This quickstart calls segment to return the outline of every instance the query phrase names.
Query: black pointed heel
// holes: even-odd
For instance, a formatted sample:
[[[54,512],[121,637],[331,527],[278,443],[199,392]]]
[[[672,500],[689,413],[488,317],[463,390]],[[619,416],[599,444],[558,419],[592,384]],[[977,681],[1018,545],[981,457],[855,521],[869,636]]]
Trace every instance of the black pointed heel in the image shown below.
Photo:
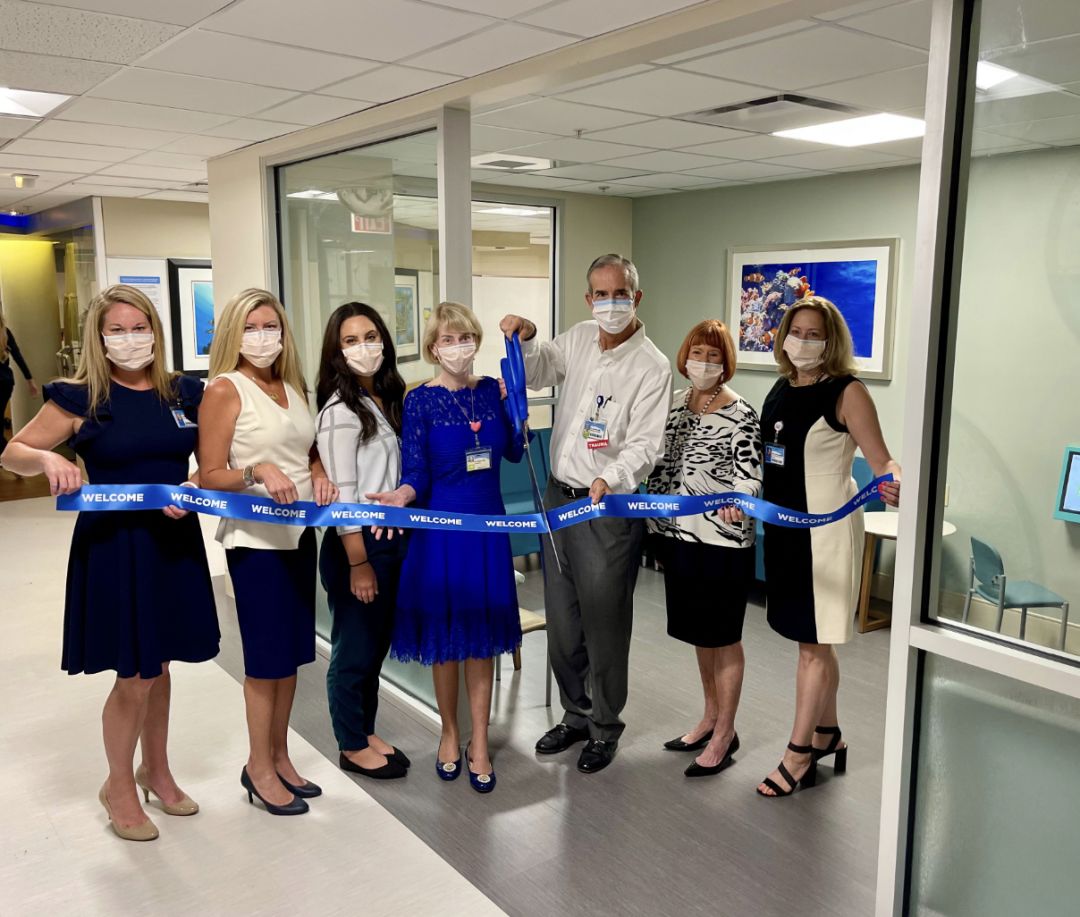
[[[813,754],[814,761],[819,761],[828,756],[835,755],[833,763],[834,773],[841,774],[846,772],[848,745],[840,746],[842,735],[839,726],[819,726],[814,729],[816,734],[833,736],[825,749],[814,749]]]
[[[681,736],[677,738],[664,743],[663,747],[665,750],[687,752],[703,749],[713,737],[714,731],[710,730],[692,743],[685,743]]]
[[[787,769],[782,760],[777,768],[782,778],[789,785],[785,790],[767,776],[762,782],[767,788],[773,791],[773,796],[763,792],[759,786],[756,790],[758,794],[766,798],[778,798],[792,795],[800,785],[804,788],[810,788],[816,785],[817,769],[817,762],[813,756],[813,745],[799,746],[788,742],[787,749],[797,754],[809,754],[811,758],[808,768],[801,778],[795,779]]]
[[[686,777],[701,777],[714,775],[726,769],[735,763],[732,756],[734,752],[738,751],[740,744],[737,733],[735,733],[732,740],[718,764],[711,766],[702,766],[693,761],[684,772]]]
[[[322,794],[322,790],[320,786],[309,781],[305,781],[303,785],[293,785],[278,773],[278,777],[283,786],[291,792],[297,797],[305,799],[318,797]]]
[[[259,798],[270,815],[289,816],[303,814],[309,811],[309,806],[304,800],[294,795],[292,801],[285,805],[277,805],[267,802],[259,793],[244,766],[240,781],[243,788],[247,791],[249,803],[253,804],[253,798]]]

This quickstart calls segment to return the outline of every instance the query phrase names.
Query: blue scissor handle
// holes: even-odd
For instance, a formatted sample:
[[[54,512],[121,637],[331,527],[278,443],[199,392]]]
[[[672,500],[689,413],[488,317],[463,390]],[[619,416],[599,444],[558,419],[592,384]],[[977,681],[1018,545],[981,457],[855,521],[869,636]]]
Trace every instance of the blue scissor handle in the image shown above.
[[[507,391],[505,403],[508,414],[515,431],[520,434],[528,417],[528,408],[524,362],[519,337],[517,333],[505,339],[506,357],[501,360],[501,370]]]

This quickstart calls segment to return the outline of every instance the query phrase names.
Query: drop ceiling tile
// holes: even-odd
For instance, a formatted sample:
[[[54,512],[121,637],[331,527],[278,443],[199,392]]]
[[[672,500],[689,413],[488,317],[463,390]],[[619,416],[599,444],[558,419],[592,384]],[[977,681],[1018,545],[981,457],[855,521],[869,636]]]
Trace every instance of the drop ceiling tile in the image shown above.
[[[540,95],[548,96],[565,93],[572,90],[611,81],[626,76],[652,69],[651,64],[635,64],[627,67],[619,68],[615,70],[607,70],[595,75],[559,85],[548,90],[540,91]]]
[[[159,148],[163,151],[205,156],[218,156],[247,145],[249,141],[223,138],[190,135],[178,139]]]
[[[246,118],[236,120],[205,131],[203,135],[252,142],[261,141],[302,129],[303,125],[296,125],[258,119]]]
[[[926,96],[927,65],[921,65],[916,67],[865,76],[850,80],[809,88],[805,93],[810,96],[843,103],[867,111],[882,112],[898,112],[924,104]]]
[[[882,39],[819,25],[813,29],[769,40],[750,47],[733,49],[708,57],[679,64],[680,68],[727,79],[743,79],[750,77],[777,89],[792,90],[854,78],[872,73],[925,64],[928,55],[920,50],[896,45]]]
[[[383,0],[353,0],[347,3],[336,0],[244,0],[217,14],[202,26],[212,30],[381,61],[396,61],[469,34],[495,22],[492,18],[407,0],[388,3]]]
[[[845,169],[856,167],[867,167],[893,165],[898,161],[899,157],[890,156],[882,153],[855,148],[828,147],[817,152],[809,152],[777,157],[767,161],[772,164],[784,165],[816,171],[825,171]]]
[[[74,180],[84,178],[83,173],[76,171],[50,170],[43,169],[33,171],[37,176],[34,189],[25,188],[20,190],[29,196],[51,189]],[[0,175],[9,175],[14,172],[25,171],[18,163],[18,157],[9,157],[12,161],[4,154],[0,152]]]
[[[184,0],[180,2],[173,0],[36,0],[36,2],[57,6],[107,13],[141,19],[190,26],[214,12],[228,5],[231,0]]]
[[[421,92],[459,79],[457,75],[438,73],[396,65],[385,65],[356,77],[325,87],[326,92],[335,96],[359,99],[378,103],[391,101]]]
[[[593,182],[600,181],[609,181],[616,178],[626,178],[630,176],[641,174],[647,170],[622,167],[604,163],[567,166],[544,171],[543,175],[555,177],[582,180]]]
[[[565,94],[562,98],[571,101],[635,111],[657,116],[682,114],[708,108],[718,107],[767,95],[768,91],[760,87],[729,82],[698,74],[666,69],[655,69],[647,72]]]
[[[981,55],[985,59],[1023,74],[1054,84],[1060,85],[1080,80],[1080,34],[1077,34]]]
[[[514,23],[505,23],[477,34],[462,38],[441,47],[409,59],[409,64],[431,70],[467,76],[471,76],[496,69],[509,64],[539,55],[574,42],[575,38],[536,28],[532,28]]]
[[[485,125],[474,122],[471,128],[471,148],[474,153],[479,153],[499,151],[534,143],[555,139],[555,135],[531,131],[522,131]],[[2,135],[2,127],[0,127],[0,135]]]
[[[264,119],[311,126],[324,123],[366,109],[372,105],[368,102],[316,94],[307,94],[257,113]]]
[[[509,174],[486,170],[472,169],[472,181],[485,184],[529,187],[553,190],[572,188],[585,183],[563,178],[558,178],[537,174]]]
[[[157,151],[153,151],[140,154],[128,160],[131,164],[154,166],[159,166],[204,172],[206,168],[206,161],[205,157]]]
[[[58,172],[68,172],[84,174],[90,172],[95,172],[113,164],[106,161],[96,161],[50,156],[32,155],[9,152],[5,149],[0,155],[0,168],[13,169],[17,171],[33,173],[51,170]]]
[[[631,125],[589,133],[586,138],[610,142],[622,143],[665,150],[748,136],[742,132],[725,128],[672,119],[658,119]]]
[[[709,183],[709,177],[692,175],[684,173],[656,173],[652,174],[636,176],[622,180],[614,180],[613,184],[625,184],[635,186],[658,188],[679,188],[700,186]]]
[[[688,173],[695,176],[732,181],[744,181],[777,176],[787,174],[793,171],[790,166],[744,161],[717,165],[695,169]]]
[[[779,137],[768,134],[760,134],[724,142],[688,147],[685,152],[699,153],[724,158],[743,160],[756,160],[802,152],[812,152],[822,149],[820,144]]]
[[[120,177],[105,175],[98,173],[78,181],[85,183],[91,183],[98,186],[114,186],[138,188],[142,188],[144,192],[158,189],[180,187],[187,185],[186,181],[182,182],[157,179],[136,178],[128,176]]]
[[[521,21],[581,36],[593,36],[612,31],[663,15],[696,4],[700,0],[564,0],[535,13],[521,17]]]
[[[757,43],[775,37],[804,30],[813,27],[815,23],[809,20],[794,20],[790,22],[735,38],[728,39],[718,42],[688,50],[657,59],[654,63],[661,64],[672,64],[717,53],[723,50]]]
[[[994,128],[994,133],[1021,140],[1054,145],[1071,145],[1080,141],[1080,115],[1070,115],[1070,116],[1002,125]]]
[[[55,56],[0,50],[0,85],[10,88],[61,93],[70,95],[79,94],[86,91],[121,69],[118,65],[71,59]]]
[[[484,114],[475,119],[477,123],[515,129],[540,131],[565,136],[573,136],[579,131],[587,131],[624,125],[645,120],[649,116],[625,111],[616,111],[554,99],[545,98],[527,102]]]
[[[637,153],[642,151],[638,148],[617,144],[571,138],[560,138],[556,140],[525,146],[512,151],[523,155],[582,163],[594,162]]]
[[[995,130],[1004,125],[1031,122],[1076,114],[1080,114],[1080,96],[1064,92],[1049,92],[1033,95],[1021,96],[1013,98],[977,101],[974,116],[974,125],[978,128]]]
[[[1062,36],[1080,34],[1080,4],[1058,0],[1044,0],[1037,2],[1028,1],[1009,4],[994,4],[993,15],[984,15],[980,28],[980,48],[984,50],[1024,45]]]
[[[179,139],[179,133],[111,125],[86,123],[51,119],[43,122],[25,136],[37,139],[66,141],[125,147],[135,150],[149,150]]]
[[[0,137],[5,139],[9,138],[18,137],[39,123],[39,119],[18,117],[0,116]]]
[[[817,20],[834,21],[860,13],[883,8],[903,1],[901,0],[861,0],[861,2],[850,2],[830,11],[814,15]]]
[[[186,132],[197,132],[225,123],[232,119],[229,115],[102,99],[83,97],[74,100],[52,117],[56,119],[104,124],[125,127]]]
[[[628,197],[632,191],[652,192],[656,190],[642,186],[633,186],[626,184],[614,185],[608,182],[589,182],[574,188],[574,193],[590,194],[609,197]]]
[[[182,30],[173,25],[25,2],[21,0],[0,0],[0,22],[4,23],[0,36],[0,49],[120,64],[130,63],[178,33]]]
[[[209,203],[209,194],[196,192],[179,191],[159,191],[144,195],[144,198],[149,199],[200,203]]]
[[[148,189],[144,187],[134,187],[119,185],[100,185],[88,180],[88,182],[78,182],[65,186],[82,197],[90,196],[111,197],[140,197],[148,193]]]
[[[295,48],[237,36],[194,29],[139,61],[140,67],[288,89],[309,91],[353,76],[378,65],[373,62],[301,48]]]
[[[1042,144],[1031,141],[1025,141],[1018,138],[977,130],[973,133],[972,142],[972,152],[977,155],[1028,149],[1049,148]]]
[[[285,101],[296,95],[293,91],[196,76],[135,68],[129,68],[90,91],[88,95],[95,97],[239,116],[247,115]]]
[[[437,176],[437,166],[433,163],[403,162],[394,164],[394,174],[397,175],[428,178],[435,179]]]
[[[910,2],[899,3],[880,9],[841,19],[840,24],[845,27],[906,44],[925,50],[929,48],[930,38],[931,6],[930,0],[910,0]]]
[[[101,174],[136,178],[159,179],[178,182],[194,182],[206,180],[205,170],[185,170],[169,168],[158,166],[143,166],[120,163],[101,170]]]
[[[608,164],[637,169],[641,171],[668,172],[684,171],[717,164],[717,158],[688,152],[674,151],[653,151],[612,159]]]
[[[107,162],[118,162],[132,157],[132,150],[122,147],[96,145],[25,138],[21,138],[10,143],[4,147],[4,152],[34,155],[39,155]]]
[[[450,7],[464,11],[506,19],[514,18],[525,12],[547,4],[551,0],[438,0],[441,6]]]

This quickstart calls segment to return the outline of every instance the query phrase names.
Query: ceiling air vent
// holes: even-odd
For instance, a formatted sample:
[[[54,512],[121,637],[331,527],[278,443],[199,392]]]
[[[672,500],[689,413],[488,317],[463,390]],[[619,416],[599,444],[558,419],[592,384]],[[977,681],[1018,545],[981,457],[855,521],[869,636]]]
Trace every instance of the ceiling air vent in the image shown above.
[[[745,131],[766,133],[797,128],[829,120],[829,116],[839,117],[857,112],[855,108],[834,102],[792,94],[778,94],[771,96],[741,103],[675,116],[679,120],[689,121]]]
[[[531,172],[549,169],[555,167],[555,162],[550,159],[498,152],[482,154],[473,156],[471,161],[473,168],[514,173]]]

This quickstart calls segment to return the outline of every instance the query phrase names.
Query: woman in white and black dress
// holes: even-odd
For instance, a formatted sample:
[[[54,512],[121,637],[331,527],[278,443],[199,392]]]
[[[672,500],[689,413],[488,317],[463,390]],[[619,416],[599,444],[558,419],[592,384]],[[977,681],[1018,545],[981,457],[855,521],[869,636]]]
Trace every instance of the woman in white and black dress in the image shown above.
[[[649,521],[654,550],[664,569],[669,635],[695,646],[706,706],[700,722],[686,734],[665,743],[666,750],[701,752],[685,771],[687,776],[712,776],[729,766],[739,743],[734,724],[743,679],[744,661],[741,639],[749,588],[754,576],[754,524],[738,509],[727,507],[704,514]],[[693,383],[675,395],[665,432],[664,453],[648,483],[649,493],[696,495],[736,491],[756,496],[761,492],[762,456],[759,420],[753,408],[725,384],[734,375],[736,356],[733,340],[724,323],[707,319],[694,327],[683,342],[676,359],[677,370]]]

